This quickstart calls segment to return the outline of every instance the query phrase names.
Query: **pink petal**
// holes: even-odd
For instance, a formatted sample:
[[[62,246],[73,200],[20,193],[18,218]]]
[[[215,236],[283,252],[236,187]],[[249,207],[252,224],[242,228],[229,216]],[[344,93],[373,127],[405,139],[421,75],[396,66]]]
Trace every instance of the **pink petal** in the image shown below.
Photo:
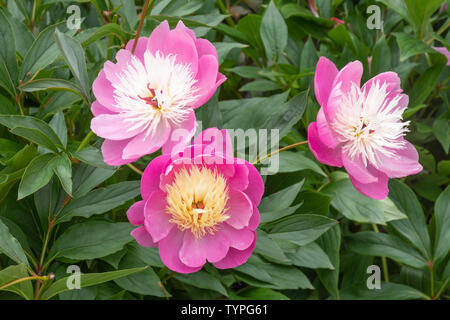
[[[111,140],[123,140],[134,137],[142,131],[143,127],[132,128],[136,125],[119,114],[102,114],[91,119],[91,130],[97,135],[104,138]]]
[[[316,67],[314,82],[315,95],[318,102],[320,106],[325,107],[327,103],[334,79],[338,73],[338,70],[332,61],[331,61],[325,57],[320,57]]]
[[[243,264],[247,261],[253,251],[254,248],[256,243],[256,232],[255,234],[255,238],[251,246],[244,250],[239,250],[231,247],[228,253],[225,257],[225,258],[218,262],[214,263],[214,266],[219,269],[222,269],[233,268]]]
[[[114,89],[111,84],[106,77],[105,71],[102,69],[93,83],[92,88],[94,94],[98,102],[105,107],[110,110],[115,112],[119,112],[121,110],[116,107],[116,103],[114,97]]]
[[[202,266],[195,268],[190,267],[186,265],[180,260],[179,256],[179,252],[183,243],[184,232],[182,232],[177,228],[173,228],[166,238],[162,239],[158,244],[159,248],[159,253],[162,261],[170,270],[181,273],[191,273],[201,270]]]
[[[216,232],[214,235],[208,234],[200,238],[195,238],[191,231],[185,231],[184,234],[183,243],[179,255],[180,261],[190,267],[200,267],[204,265],[206,261],[213,262],[219,261],[225,257],[229,249],[229,242],[227,238],[220,233]]]
[[[132,139],[118,140],[110,140],[106,139],[102,145],[102,153],[105,163],[112,166],[117,166],[133,162],[138,159],[123,159],[122,156],[123,150],[130,141]]]
[[[332,85],[332,89],[329,96],[326,106],[324,108],[325,115],[328,121],[331,122],[334,120],[334,116],[341,102],[342,95],[347,95],[349,92],[353,84],[359,87],[361,78],[363,71],[363,67],[360,61],[354,61],[347,64],[344,68],[339,71],[334,80]]]
[[[196,42],[197,39],[196,38],[194,31],[190,29],[185,26],[182,20],[179,20],[175,29],[176,30],[181,30],[185,32],[191,37],[194,42]]]
[[[142,226],[135,229],[131,232],[131,234],[136,240],[139,245],[146,247],[155,247],[157,246],[153,241],[150,235],[146,230],[144,226]]]
[[[329,125],[324,113],[323,108],[320,108],[318,112],[317,117],[316,123],[319,137],[322,142],[329,148],[336,148],[336,147],[339,143],[337,139],[335,138],[335,134],[329,126]]]
[[[380,153],[380,166],[379,170],[385,173],[388,177],[393,178],[398,178],[419,173],[424,168],[418,163],[419,158],[418,153],[416,149],[412,144],[405,140],[404,139],[405,147],[402,149],[390,150],[396,153],[396,157],[394,158],[390,157]]]
[[[102,114],[114,114],[114,112],[113,112],[107,108],[101,105],[98,101],[94,101],[91,106],[91,112],[92,112],[94,116],[98,116]]]
[[[246,165],[248,170],[248,180],[249,182],[247,187],[245,191],[244,190],[245,193],[251,200],[255,206],[259,204],[264,193],[264,184],[261,176],[257,169],[250,163],[246,161]]]
[[[166,142],[170,134],[171,130],[170,126],[165,119],[160,119],[154,131],[147,135],[147,130],[145,130],[134,137],[128,144],[125,148],[123,152],[123,158],[127,159],[132,158],[138,158],[144,155],[152,153],[160,149],[162,145]]]
[[[143,199],[147,199],[153,191],[159,190],[160,177],[163,172],[164,168],[170,159],[170,155],[161,155],[152,160],[149,165],[145,169],[141,179],[141,194]]]
[[[198,56],[194,41],[188,33],[181,29],[174,29],[169,32],[165,37],[164,43],[159,49],[165,56],[172,55],[176,56],[176,62],[185,65],[189,65],[191,71],[194,76],[197,75],[199,61],[198,60]],[[201,68],[204,68],[203,64]]]
[[[123,50],[119,50],[116,56],[117,63],[115,64],[110,61],[106,61],[103,69],[105,73],[106,77],[112,84],[121,82],[120,76],[124,69],[125,71],[127,67],[130,62],[131,62],[132,56],[130,51],[121,49]]]
[[[218,72],[218,61],[216,57],[212,55],[202,55],[198,61],[201,67],[198,71],[196,78],[197,82],[195,86],[198,88],[197,96],[198,94],[198,99],[193,103],[192,107],[197,108],[201,106],[207,102],[215,92],[218,86],[217,84]]]
[[[320,140],[316,122],[311,122],[308,128],[308,141],[309,147],[312,152],[318,161],[324,164],[333,166],[338,167],[342,167],[343,165],[341,158],[341,153],[340,148],[335,148],[333,149],[329,148]]]
[[[166,39],[166,38],[170,32],[170,28],[168,23],[166,19],[165,21],[161,22],[153,31],[150,36],[148,42],[147,47],[152,54],[155,55],[158,50],[162,47]]]
[[[205,39],[199,38],[200,39],[196,39],[196,48],[197,46],[198,57],[200,58],[204,55],[212,55],[218,60],[217,50],[211,42]]]
[[[140,61],[144,61],[144,54],[147,48],[149,42],[149,38],[147,37],[140,37],[138,40],[138,41],[134,54]],[[135,41],[135,39],[133,39],[129,41],[126,46],[125,49],[131,52]]]
[[[360,182],[365,184],[377,182],[378,178],[370,173],[364,164],[362,160],[361,156],[357,156],[356,155],[354,159],[350,159],[345,153],[342,153],[342,158],[343,164],[347,172],[355,179]]]
[[[150,234],[154,242],[158,242],[165,238],[174,227],[176,228],[174,223],[169,222],[171,215],[166,212],[166,208],[167,204],[166,199],[166,194],[161,191],[154,191],[149,197],[145,203],[144,212],[145,220],[144,224],[146,229]]]
[[[227,208],[226,215],[231,216],[225,222],[236,229],[241,229],[249,225],[249,221],[253,213],[253,205],[250,199],[245,193],[231,189],[230,189],[228,193],[229,197],[227,204]]]
[[[193,139],[193,144],[204,144],[208,146],[205,150],[205,152],[213,153],[217,153],[225,155],[232,157],[234,156],[233,152],[233,148],[231,138],[227,130],[223,129],[219,130],[216,128],[208,128],[203,131]]]
[[[185,120],[178,124],[172,124],[172,130],[170,135],[166,142],[162,148],[162,153],[165,154],[177,153],[183,150],[189,143],[196,131],[197,125],[195,114],[194,110],[189,110],[189,114]]]
[[[253,205],[253,213],[250,219],[248,227],[250,230],[254,231],[258,228],[260,221],[260,214],[258,209],[256,205],[254,203]]]
[[[126,214],[130,223],[135,226],[142,225],[144,222],[144,210],[145,202],[146,201],[142,200],[141,201],[135,202],[128,210]]]
[[[369,183],[362,183],[357,180],[351,175],[348,175],[354,187],[362,194],[368,197],[378,200],[382,200],[386,198],[389,192],[388,187],[388,176],[385,174],[373,168],[369,164],[368,169],[372,175],[377,176],[378,180],[377,182]]]
[[[236,164],[234,165],[235,171],[234,175],[230,178],[228,180],[228,187],[234,189],[234,190],[243,191],[247,189],[249,184],[249,170],[246,164]]]
[[[255,233],[253,231],[246,227],[242,229],[236,229],[232,227],[225,223],[220,225],[220,229],[218,232],[225,236],[225,237],[229,242],[229,246],[235,248],[239,250],[244,250],[248,248],[252,244],[255,237]]]

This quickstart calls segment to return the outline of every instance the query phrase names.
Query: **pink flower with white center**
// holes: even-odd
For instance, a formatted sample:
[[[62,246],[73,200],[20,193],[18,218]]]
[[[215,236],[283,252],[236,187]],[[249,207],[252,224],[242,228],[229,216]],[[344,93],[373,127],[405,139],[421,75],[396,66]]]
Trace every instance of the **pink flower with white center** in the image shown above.
[[[193,144],[184,148],[179,154],[164,154],[151,161],[145,170],[141,182],[141,194],[143,199],[130,207],[127,213],[129,222],[139,227],[132,231],[132,235],[141,246],[158,247],[161,259],[168,268],[179,273],[191,273],[200,270],[207,261],[219,269],[232,268],[245,263],[253,251],[256,241],[256,229],[259,225],[260,215],[257,208],[264,191],[263,181],[259,173],[253,165],[244,160],[234,158],[230,138],[226,130],[211,128],[204,131],[194,139]]]
[[[188,28],[180,21],[175,29],[170,30],[168,22],[164,21],[154,30],[149,38],[143,37],[139,38],[134,55],[131,51],[135,40],[131,40],[123,50],[119,50],[116,56],[117,64],[107,61],[93,84],[93,91],[97,100],[92,104],[91,109],[94,116],[91,123],[92,132],[105,139],[101,148],[105,162],[110,165],[120,165],[132,162],[143,156],[154,152],[162,147],[164,152],[170,152],[179,141],[173,141],[170,134],[177,129],[184,129],[188,134],[183,137],[186,144],[193,137],[196,127],[195,108],[199,107],[209,100],[216,90],[226,79],[218,70],[218,58],[216,49],[208,40],[196,38],[194,32]]]
[[[388,179],[402,177],[420,172],[423,168],[418,162],[418,154],[414,146],[403,138],[408,131],[409,121],[402,123],[402,115],[408,104],[409,100],[408,96],[402,93],[399,76],[393,72],[382,73],[369,80],[360,88],[360,82],[363,71],[362,64],[358,61],[351,62],[339,71],[333,62],[321,56],[317,65],[314,82],[316,98],[321,107],[317,115],[317,120],[309,125],[308,132],[308,141],[310,149],[320,162],[331,166],[340,167],[344,166],[348,173],[352,183],[359,192],[374,199],[384,199],[388,194]]]

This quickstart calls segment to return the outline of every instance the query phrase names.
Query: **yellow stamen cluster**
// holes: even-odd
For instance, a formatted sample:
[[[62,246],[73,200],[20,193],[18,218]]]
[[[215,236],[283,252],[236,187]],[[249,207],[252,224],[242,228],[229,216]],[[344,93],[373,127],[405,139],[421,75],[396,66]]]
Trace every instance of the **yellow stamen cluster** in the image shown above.
[[[190,230],[196,238],[202,238],[206,233],[213,234],[217,229],[217,225],[227,220],[229,216],[225,214],[227,210],[226,205],[228,198],[228,190],[225,178],[215,170],[214,171],[205,167],[193,166],[189,168],[183,168],[175,174],[174,182],[170,185],[166,185],[167,191],[167,203],[166,212],[172,216],[169,221],[176,224],[180,230],[190,229]]]

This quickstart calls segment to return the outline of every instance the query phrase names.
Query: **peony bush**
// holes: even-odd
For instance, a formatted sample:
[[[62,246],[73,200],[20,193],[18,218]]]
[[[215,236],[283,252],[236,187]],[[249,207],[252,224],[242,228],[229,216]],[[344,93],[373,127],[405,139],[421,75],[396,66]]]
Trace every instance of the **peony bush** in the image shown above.
[[[242,299],[448,299],[450,286],[450,170],[449,9],[445,1],[408,1],[296,1],[108,0],[86,1],[6,1],[0,3],[0,29],[4,44],[0,51],[0,299],[38,300]]]

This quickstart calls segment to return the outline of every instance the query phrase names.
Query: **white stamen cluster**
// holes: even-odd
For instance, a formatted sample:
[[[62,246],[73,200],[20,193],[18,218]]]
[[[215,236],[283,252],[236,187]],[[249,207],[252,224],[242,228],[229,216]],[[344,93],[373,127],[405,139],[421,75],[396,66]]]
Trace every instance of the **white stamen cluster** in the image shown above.
[[[370,88],[368,92],[362,91],[357,85],[353,84],[349,93],[343,96],[331,127],[338,133],[338,141],[343,145],[343,150],[350,159],[360,156],[365,166],[369,163],[378,168],[381,161],[379,155],[383,154],[389,157],[396,158],[395,149],[404,149],[404,143],[398,140],[405,135],[408,130],[409,121],[402,122],[402,115],[407,106],[398,106],[401,96],[399,95],[389,101],[387,98],[389,94],[386,82],[380,85],[379,81],[375,81]]]

